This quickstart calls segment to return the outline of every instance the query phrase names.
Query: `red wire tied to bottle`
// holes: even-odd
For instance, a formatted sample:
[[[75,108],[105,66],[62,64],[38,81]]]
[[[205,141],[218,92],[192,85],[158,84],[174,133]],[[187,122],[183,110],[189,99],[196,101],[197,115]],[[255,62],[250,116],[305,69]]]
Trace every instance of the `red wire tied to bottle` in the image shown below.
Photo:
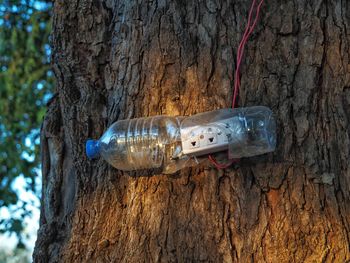
[[[240,86],[240,68],[244,51],[246,44],[256,25],[258,20],[261,7],[264,1],[265,0],[261,0],[257,6],[256,5],[257,0],[253,0],[252,3],[249,13],[248,18],[247,24],[241,41],[238,48],[237,53],[236,64],[237,62],[235,73],[234,85],[234,89],[232,101],[232,108],[235,108],[237,100],[237,98]],[[214,165],[215,167],[219,169],[223,169],[227,168],[237,161],[237,159],[230,159],[228,163],[224,164],[222,164],[218,163],[212,155],[209,155],[208,158]],[[252,16],[255,8],[256,8],[256,11],[254,20],[252,24],[251,25],[252,20]]]

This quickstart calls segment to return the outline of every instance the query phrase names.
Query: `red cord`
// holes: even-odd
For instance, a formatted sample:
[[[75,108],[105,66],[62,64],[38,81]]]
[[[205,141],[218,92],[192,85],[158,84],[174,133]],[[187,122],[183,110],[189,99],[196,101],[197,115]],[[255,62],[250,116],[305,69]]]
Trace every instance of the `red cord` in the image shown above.
[[[240,86],[240,78],[239,74],[240,72],[240,68],[244,51],[245,46],[257,23],[261,7],[264,1],[265,0],[261,0],[257,7],[256,14],[253,24],[250,26],[251,21],[251,17],[254,9],[256,0],[253,0],[253,2],[249,13],[248,22],[237,52],[237,64],[235,74],[234,93],[232,103],[232,108],[235,108],[236,100],[237,102],[237,97]]]
[[[256,8],[256,12],[254,20],[252,26],[251,23],[252,15],[256,4],[256,0],[252,0],[252,4],[249,12],[247,24],[241,41],[238,48],[237,52],[237,56],[236,63],[237,63],[235,73],[234,89],[232,101],[232,108],[235,108],[237,100],[237,98],[240,86],[240,67],[245,47],[246,44],[255,27],[257,23],[262,4],[263,4],[264,0],[261,0]],[[221,169],[227,168],[237,161],[236,159],[230,159],[228,163],[226,164],[219,164],[215,159],[213,156],[209,155],[208,157],[211,162],[213,163],[216,168]]]
[[[214,164],[216,168],[220,169],[224,169],[227,168],[232,165],[234,161],[232,160],[234,159],[230,160],[230,162],[226,164],[221,164],[217,162],[215,158],[211,155],[209,155],[208,158],[211,162],[212,163]]]

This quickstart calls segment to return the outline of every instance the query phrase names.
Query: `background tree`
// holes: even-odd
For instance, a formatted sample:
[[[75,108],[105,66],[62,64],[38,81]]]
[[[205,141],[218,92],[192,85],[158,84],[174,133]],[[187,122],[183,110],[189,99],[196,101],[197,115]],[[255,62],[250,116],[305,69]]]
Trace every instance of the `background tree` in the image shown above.
[[[350,76],[349,57],[350,7],[347,1],[268,1],[264,4],[260,22],[248,46],[242,71],[242,81],[239,106],[268,105],[276,114],[278,129],[278,147],[275,153],[242,160],[234,167],[219,171],[211,167],[201,166],[182,170],[179,174],[138,177],[136,173],[121,173],[101,160],[87,161],[84,145],[87,138],[98,138],[108,126],[117,120],[158,114],[187,115],[229,106],[231,100],[235,55],[245,24],[250,1],[213,0],[201,1],[117,1],[67,0],[55,2],[53,24],[53,66],[57,82],[57,94],[51,102],[43,126],[41,136],[43,177],[43,189],[40,228],[34,256],[35,262],[189,262],[344,262],[350,259],[349,246],[349,128]]]
[[[49,98],[53,80],[48,58],[49,48],[48,37],[51,30],[50,21],[50,4],[45,1],[24,0],[1,0],[0,5],[0,136],[0,208],[7,207],[11,213],[10,218],[0,215],[0,233],[17,233],[21,246],[23,219],[30,212],[27,208],[28,200],[19,200],[18,195],[12,184],[22,175],[27,183],[27,191],[35,191],[35,181],[37,177],[39,162],[39,127],[45,112],[45,104]]]

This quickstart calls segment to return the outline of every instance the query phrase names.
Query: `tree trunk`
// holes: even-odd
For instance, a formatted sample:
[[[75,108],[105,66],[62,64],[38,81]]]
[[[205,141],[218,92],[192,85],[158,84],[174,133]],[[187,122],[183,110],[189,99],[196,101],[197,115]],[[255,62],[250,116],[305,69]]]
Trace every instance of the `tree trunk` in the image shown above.
[[[51,101],[42,128],[42,170],[43,182],[40,227],[33,257],[35,262],[331,262],[345,262],[350,259],[349,243],[350,211],[349,121],[350,111],[350,1],[308,1],[304,0],[284,1],[270,0],[265,2],[257,28],[248,44],[243,63],[239,106],[266,105],[273,110],[277,117],[278,147],[274,153],[242,160],[229,169],[221,170],[205,165],[185,169],[175,175],[157,175],[139,178],[138,173],[124,173],[113,168],[102,160],[89,161],[85,154],[85,141],[89,138],[99,138],[105,129],[116,120],[161,114],[174,115],[189,115],[219,108],[230,107],[236,53],[246,22],[251,1],[215,0],[198,1],[168,0],[149,1],[109,0],[67,0],[55,1],[53,21],[53,66],[57,81],[57,93]]]

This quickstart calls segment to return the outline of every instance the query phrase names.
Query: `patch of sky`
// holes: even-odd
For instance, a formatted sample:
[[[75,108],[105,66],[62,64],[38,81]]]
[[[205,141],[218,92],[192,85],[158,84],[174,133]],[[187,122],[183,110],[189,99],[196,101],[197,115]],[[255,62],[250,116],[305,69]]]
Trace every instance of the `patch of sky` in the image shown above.
[[[49,60],[51,53],[51,48],[49,44],[45,44],[44,46],[45,50],[45,53],[48,57]]]
[[[28,32],[32,32],[33,26],[31,25],[29,25],[26,27],[27,31]]]
[[[16,178],[12,184],[12,188],[16,191],[19,197],[20,201],[14,206],[10,206],[9,208],[1,207],[0,210],[1,219],[8,219],[21,216],[21,206],[25,205],[29,212],[29,214],[25,216],[24,221],[25,226],[23,242],[26,246],[31,252],[33,251],[36,237],[36,233],[39,226],[39,222],[40,212],[38,208],[40,206],[40,202],[38,196],[33,191],[28,191],[27,186],[28,183],[26,178],[22,175]],[[15,234],[9,234],[8,233],[0,235],[0,248],[13,249],[16,247],[18,239]],[[41,187],[41,176],[38,176],[35,181],[36,186],[39,191]],[[36,172],[40,173],[39,168]]]
[[[38,82],[36,87],[38,90],[42,90],[44,87],[43,83],[42,82]]]
[[[46,105],[51,98],[52,98],[53,94],[49,93],[50,94],[45,94],[43,98],[43,103]]]
[[[48,8],[49,4],[43,1],[33,1],[34,3],[33,2],[33,7],[38,10],[46,10]]]

